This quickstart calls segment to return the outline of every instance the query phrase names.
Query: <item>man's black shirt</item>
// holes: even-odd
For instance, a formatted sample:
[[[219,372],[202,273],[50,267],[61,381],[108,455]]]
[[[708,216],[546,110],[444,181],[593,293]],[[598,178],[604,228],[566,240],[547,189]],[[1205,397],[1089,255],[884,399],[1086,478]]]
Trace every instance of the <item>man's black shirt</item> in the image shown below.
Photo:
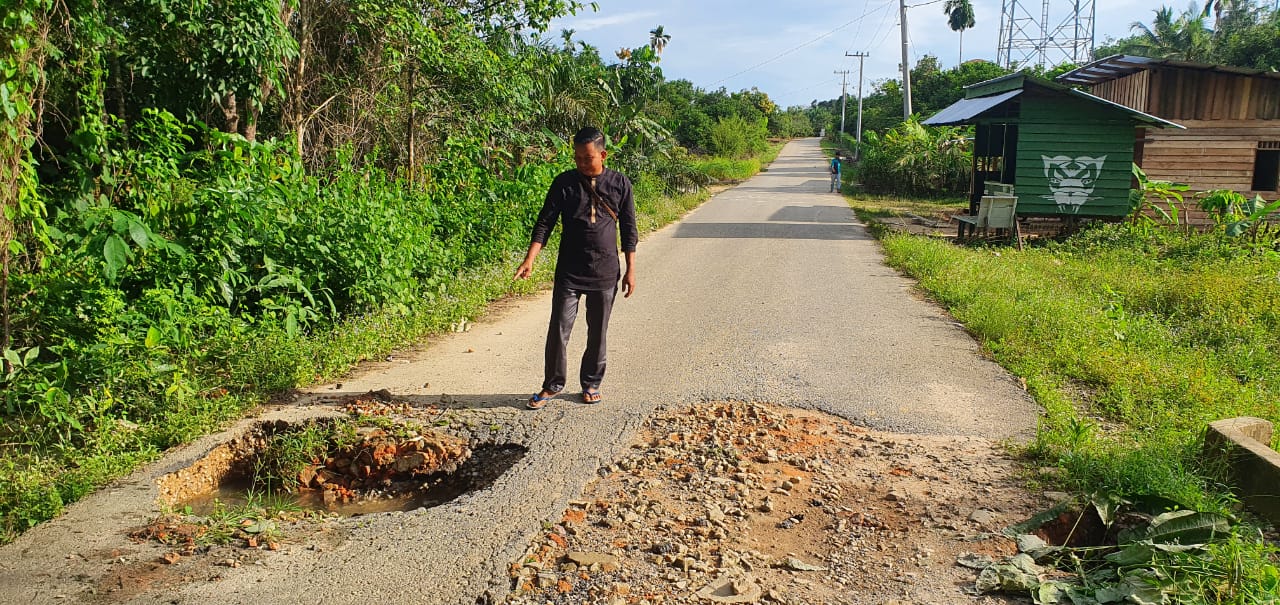
[[[544,245],[559,217],[563,226],[555,274],[556,284],[574,289],[599,291],[615,288],[621,275],[618,253],[619,232],[621,232],[621,252],[635,252],[638,239],[632,186],[628,178],[616,171],[606,168],[595,180],[594,187],[607,209],[595,205],[587,187],[587,179],[576,169],[565,171],[555,178],[548,191],[546,199],[533,228],[532,241]]]

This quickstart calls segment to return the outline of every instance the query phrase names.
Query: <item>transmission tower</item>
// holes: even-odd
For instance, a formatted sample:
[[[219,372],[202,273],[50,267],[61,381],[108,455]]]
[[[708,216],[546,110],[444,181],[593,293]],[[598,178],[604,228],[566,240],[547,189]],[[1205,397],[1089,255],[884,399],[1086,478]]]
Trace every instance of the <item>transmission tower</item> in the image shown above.
[[[1095,32],[1095,0],[1072,0],[1068,2],[1059,1],[1051,12],[1050,0],[1041,0],[1039,15],[1033,14],[1035,0],[1003,0],[997,63],[1008,69],[1037,65],[1050,68],[1066,62],[1084,64],[1092,60]]]

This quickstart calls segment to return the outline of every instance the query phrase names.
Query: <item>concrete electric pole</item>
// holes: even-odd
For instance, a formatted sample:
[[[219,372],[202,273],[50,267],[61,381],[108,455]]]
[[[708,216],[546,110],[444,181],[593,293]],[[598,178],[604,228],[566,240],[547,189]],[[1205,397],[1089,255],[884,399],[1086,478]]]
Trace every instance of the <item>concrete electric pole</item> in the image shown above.
[[[900,0],[900,16],[902,51],[902,60],[903,86],[904,120],[908,119],[912,113],[911,89],[910,81],[909,49],[907,16],[905,0]]]
[[[859,157],[860,153],[862,126],[863,94],[862,92],[864,59],[869,55],[865,52],[851,53],[845,52],[846,56],[859,58],[858,98],[858,111],[856,125],[856,140],[857,144],[854,151],[854,157],[856,161]]]
[[[850,73],[847,69],[842,71],[836,71],[832,73],[842,76],[841,114],[840,131],[842,138],[845,132],[845,121],[847,98],[847,75]],[[843,143],[843,139],[836,145],[838,146]]]

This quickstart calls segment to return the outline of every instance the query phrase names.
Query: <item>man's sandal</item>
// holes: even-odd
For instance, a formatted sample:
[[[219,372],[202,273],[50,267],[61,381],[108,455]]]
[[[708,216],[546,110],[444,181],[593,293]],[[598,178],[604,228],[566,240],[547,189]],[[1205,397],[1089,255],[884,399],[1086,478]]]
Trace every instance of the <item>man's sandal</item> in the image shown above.
[[[539,391],[539,392],[532,395],[527,402],[527,408],[531,410],[537,410],[543,408],[551,400],[555,398],[558,392]],[[544,393],[550,393],[545,395]]]
[[[601,392],[598,390],[584,390],[582,393],[582,402],[586,404],[597,404],[601,402],[602,398]]]

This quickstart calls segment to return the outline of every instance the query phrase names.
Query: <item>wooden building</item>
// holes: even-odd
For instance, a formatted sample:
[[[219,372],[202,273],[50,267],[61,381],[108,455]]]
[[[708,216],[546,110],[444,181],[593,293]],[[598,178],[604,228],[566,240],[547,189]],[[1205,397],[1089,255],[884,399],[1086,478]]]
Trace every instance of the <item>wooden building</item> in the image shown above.
[[[927,125],[975,125],[973,182],[970,195],[970,216],[977,216],[983,192],[993,184],[1012,185],[1019,216],[1053,216],[1115,218],[1128,215],[1134,146],[1134,128],[1180,128],[1173,123],[1057,83],[1040,79],[1021,72],[967,86],[964,98],[924,121]]]
[[[1153,179],[1185,183],[1194,191],[1232,189],[1252,197],[1256,194],[1273,201],[1280,190],[1280,72],[1123,55],[1115,55],[1094,62],[1057,77],[1059,83],[1087,87],[1091,94],[1185,126],[1185,130],[1138,130],[1134,161]]]

